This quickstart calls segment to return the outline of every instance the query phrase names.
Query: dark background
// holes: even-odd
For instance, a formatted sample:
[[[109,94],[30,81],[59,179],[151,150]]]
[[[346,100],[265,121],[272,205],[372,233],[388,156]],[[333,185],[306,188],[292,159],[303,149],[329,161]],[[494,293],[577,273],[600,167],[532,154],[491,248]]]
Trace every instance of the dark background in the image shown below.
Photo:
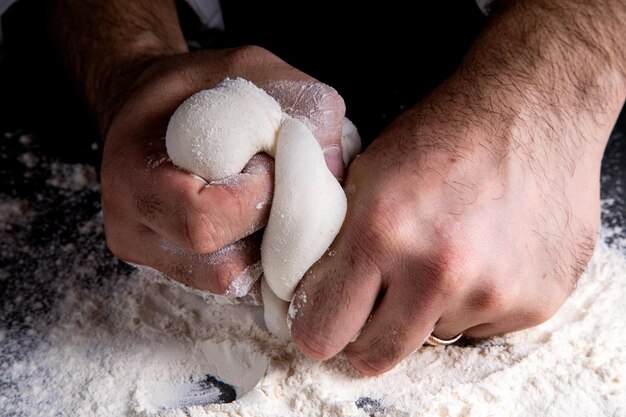
[[[346,101],[348,116],[354,121],[366,143],[372,140],[390,121],[436,86],[454,70],[486,20],[472,0],[442,0],[434,2],[420,2],[420,12],[416,14],[408,1],[385,0],[383,8],[378,1],[368,5],[363,2],[345,2],[339,7],[337,1],[298,2],[298,9],[294,10],[294,2],[285,0],[268,2],[232,0],[221,2],[227,33],[204,29],[184,1],[178,1],[180,20],[191,47],[220,47],[253,44],[264,46],[293,65],[336,88]],[[20,0],[2,18],[4,41],[0,63],[0,132],[21,130],[35,134],[40,151],[50,157],[69,162],[83,162],[99,166],[101,148],[92,145],[99,140],[95,126],[63,68],[60,58],[50,45],[44,2],[36,0]],[[624,110],[609,141],[602,169],[602,197],[614,199],[605,204],[604,220],[607,225],[624,225],[626,218],[624,179],[626,172],[626,114]],[[11,194],[24,185],[14,181],[0,184],[2,192]],[[0,167],[7,174],[11,167]]]
[[[348,115],[357,125],[365,143],[370,142],[391,120],[434,88],[454,70],[486,20],[472,0],[443,0],[421,5],[417,15],[405,1],[385,0],[385,8],[375,1],[370,7],[362,2],[344,2],[340,8],[335,1],[298,2],[298,11],[291,1],[252,2],[232,0],[222,2],[226,33],[204,29],[184,1],[178,1],[180,20],[191,47],[220,47],[253,44],[264,46],[298,68],[335,87],[346,100]],[[21,131],[35,134],[39,152],[62,161],[87,163],[99,166],[101,149],[96,127],[64,69],[59,56],[52,48],[47,25],[45,3],[37,0],[20,0],[2,18],[4,37],[0,58],[0,133]],[[602,169],[602,197],[607,199],[603,213],[604,223],[611,226],[626,224],[625,188],[623,183],[626,171],[626,112],[622,112],[607,147]],[[14,179],[0,183],[0,190],[4,195],[29,193],[29,185]],[[4,177],[11,176],[12,164],[5,164],[0,170]]]
[[[179,13],[186,36],[194,47],[202,46],[215,48],[255,44],[265,47],[294,66],[336,88],[346,101],[349,117],[354,121],[366,141],[370,141],[405,108],[415,103],[449,74],[456,66],[482,25],[484,18],[472,0],[437,1],[435,5],[422,6],[418,17],[404,1],[387,1],[390,7],[370,6],[360,3],[351,9],[338,8],[335,1],[298,2],[299,11],[294,11],[291,1],[247,2],[232,0],[223,2],[224,19],[228,30],[224,33],[203,29],[184,1],[179,1]],[[3,60],[0,64],[0,130],[30,129],[48,136],[62,137],[76,149],[76,157],[83,157],[84,136],[95,135],[95,130],[62,66],[59,56],[51,49],[43,1],[20,0],[2,18],[4,37]],[[285,10],[291,17],[276,14],[274,10]]]
[[[343,2],[340,7],[337,1],[298,2],[297,11],[292,1],[251,1],[232,0],[221,2],[227,33],[205,30],[184,1],[178,1],[180,20],[191,47],[219,47],[252,44],[262,45],[296,67],[335,87],[345,99],[348,115],[357,125],[365,143],[371,141],[391,120],[434,88],[454,70],[486,20],[472,0],[442,0],[434,2],[420,2],[417,14],[409,1],[385,0],[385,8],[376,2],[370,6],[361,2]],[[99,166],[101,147],[92,146],[100,140],[95,126],[51,44],[46,18],[45,2],[34,0],[20,0],[2,18],[4,41],[0,63],[0,132],[21,130],[35,134],[40,151],[50,157],[69,162],[83,162]],[[610,198],[603,213],[605,225],[626,225],[626,188],[624,184],[626,173],[626,112],[622,112],[606,150],[602,171],[602,198]],[[12,193],[7,187],[24,187],[17,183],[10,185],[3,181],[2,192]],[[275,13],[277,7],[295,17],[289,19]]]

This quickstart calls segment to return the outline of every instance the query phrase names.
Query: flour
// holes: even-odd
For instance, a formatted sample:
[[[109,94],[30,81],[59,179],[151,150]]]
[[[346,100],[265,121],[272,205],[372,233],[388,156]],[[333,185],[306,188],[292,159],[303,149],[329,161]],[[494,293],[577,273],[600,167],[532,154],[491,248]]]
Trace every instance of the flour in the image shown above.
[[[365,412],[357,407],[359,401],[375,401],[384,415],[482,416],[487,415],[626,415],[626,335],[624,331],[626,312],[626,266],[624,259],[601,244],[577,291],[553,319],[536,329],[480,342],[468,347],[422,348],[389,373],[375,378],[360,377],[342,356],[320,364],[302,356],[293,345],[277,339],[263,328],[261,307],[213,305],[194,295],[136,273],[109,294],[80,290],[70,291],[60,305],[60,320],[50,328],[43,344],[27,359],[9,365],[6,371],[19,386],[23,404],[0,404],[4,410],[37,410],[36,416],[56,415],[60,411],[82,416],[184,416],[185,395],[193,386],[190,382],[211,374],[236,387],[239,400],[229,404],[217,404],[186,410],[192,416],[238,416],[289,415],[364,416]]]
[[[90,167],[51,161],[38,154],[39,161],[31,178],[41,178],[41,184],[32,197],[3,194],[0,203],[0,282],[11,296],[3,296],[0,326],[0,408],[2,416],[161,416],[435,416],[626,416],[626,262],[623,255],[601,243],[575,293],[551,320],[535,329],[458,346],[422,348],[388,373],[372,379],[360,376],[342,355],[320,364],[301,355],[293,344],[273,336],[265,330],[261,306],[215,304],[219,297],[205,297],[155,279],[153,271],[119,266],[104,249],[96,180]],[[201,396],[207,402],[237,398],[235,402],[193,407],[189,400]],[[51,230],[44,224],[42,214],[61,213]],[[32,230],[46,230],[50,235],[37,237]],[[219,380],[232,386],[231,392],[220,388]],[[23,152],[16,140],[10,144]],[[208,374],[218,379],[214,387]]]

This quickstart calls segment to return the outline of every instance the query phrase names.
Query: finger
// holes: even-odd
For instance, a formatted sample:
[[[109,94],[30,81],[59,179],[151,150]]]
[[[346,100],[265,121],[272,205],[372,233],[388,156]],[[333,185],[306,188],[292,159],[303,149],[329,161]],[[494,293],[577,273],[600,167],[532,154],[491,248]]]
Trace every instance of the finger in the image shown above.
[[[342,151],[341,147],[333,145],[325,148],[323,152],[326,164],[331,172],[337,179],[342,180],[345,174],[345,167],[343,161]]]
[[[463,332],[465,336],[477,338],[493,336],[521,330],[539,325],[554,315],[568,294],[564,287],[554,281],[538,281],[542,285],[522,285],[524,274],[509,280],[495,279],[502,274],[496,274],[480,281],[483,285],[474,285],[459,302],[449,306],[444,312],[436,325],[433,333],[438,337],[444,339],[449,339]]]
[[[464,333],[467,337],[478,338],[489,337],[522,330],[540,325],[553,316],[561,305],[561,300],[557,295],[559,290],[551,291],[546,287],[537,291],[529,291],[534,293],[520,296],[513,294],[506,299],[527,301],[515,308],[512,300],[506,309],[494,309],[490,315],[485,319],[467,329]],[[547,294],[550,295],[548,300]]]
[[[458,301],[452,300],[448,295],[445,305],[440,306],[443,310],[440,317],[432,329],[432,335],[440,339],[449,340],[462,333],[465,334],[466,330],[472,327],[485,322],[488,317],[487,312],[480,303],[484,301],[489,302],[484,297],[481,299],[472,299],[468,302],[459,297]],[[473,298],[479,298],[483,296],[477,295]]]
[[[507,281],[487,278],[477,280],[463,279],[462,282],[474,282],[474,284],[463,288],[456,285],[454,294],[448,292],[445,298],[446,302],[442,306],[441,316],[435,325],[432,334],[438,338],[448,340],[453,338],[462,333],[468,337],[471,329],[495,321],[505,321],[507,327],[517,325],[520,315],[511,317],[509,312],[519,298],[520,280]],[[466,276],[472,276],[471,268],[465,268]]]
[[[259,154],[252,158],[242,173],[208,184],[199,178],[175,167],[169,162],[165,162],[148,170],[145,176],[138,176],[130,179],[129,190],[137,218],[140,222],[160,235],[193,253],[211,253],[260,229],[266,224],[273,190],[273,162],[267,155]]]
[[[386,291],[384,297],[357,339],[346,348],[346,352],[350,360],[357,369],[366,375],[377,375],[387,371],[421,346],[429,335],[441,313],[441,301],[426,291],[422,291],[418,288],[407,288],[403,285],[391,285]]]
[[[465,316],[442,316],[433,327],[431,334],[436,337],[443,340],[451,340],[461,334],[468,336],[467,330],[483,322],[476,320],[467,320]]]
[[[188,251],[144,226],[138,224],[132,227],[124,227],[124,223],[108,218],[106,224],[106,232],[107,242],[112,252],[120,259],[136,264],[148,266],[157,270],[166,276],[191,288],[234,297],[240,297],[246,295],[262,272],[260,261],[260,248],[261,234],[257,233],[227,246],[215,252],[206,254],[196,254]],[[128,238],[130,230],[134,231],[131,239]]]
[[[530,328],[540,324],[543,322],[532,317],[530,317],[520,312],[514,312],[516,313],[502,315],[496,318],[493,318],[493,322],[484,322],[471,327],[467,329],[463,332],[465,336],[472,338],[483,338],[501,335]]]
[[[290,309],[291,333],[294,341],[303,353],[317,360],[325,360],[339,353],[353,338],[366,322],[374,306],[380,290],[380,274],[376,268],[358,258],[357,251],[331,247],[330,251],[317,263],[309,271],[302,280],[294,295]]]

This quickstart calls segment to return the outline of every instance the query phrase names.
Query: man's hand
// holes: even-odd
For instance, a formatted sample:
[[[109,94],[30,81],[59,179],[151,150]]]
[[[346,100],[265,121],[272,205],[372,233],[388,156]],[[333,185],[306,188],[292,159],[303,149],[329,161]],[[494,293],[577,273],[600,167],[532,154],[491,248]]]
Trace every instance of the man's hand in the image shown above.
[[[115,256],[134,263],[151,266],[168,276],[195,288],[235,296],[243,296],[259,274],[259,235],[254,233],[265,225],[271,204],[273,185],[273,162],[265,155],[256,155],[241,174],[211,184],[174,166],[168,159],[163,138],[169,117],[183,100],[197,91],[215,86],[226,77],[243,77],[268,90],[287,110],[307,123],[325,148],[334,150],[333,159],[329,161],[338,176],[343,168],[339,146],[344,109],[343,102],[335,91],[298,71],[261,48],[247,47],[228,51],[207,51],[169,58],[149,70],[151,75],[130,98],[114,119],[106,139],[102,169],[102,196],[107,241]]]
[[[385,372],[421,346],[430,333],[446,340],[462,332],[471,337],[484,337],[532,327],[551,317],[574,288],[593,251],[599,220],[599,167],[605,143],[626,96],[624,31],[618,23],[626,15],[622,1],[590,6],[568,2],[514,2],[497,16],[456,74],[427,98],[396,121],[350,167],[345,189],[348,196],[348,214],[341,231],[327,255],[311,268],[299,286],[292,303],[292,336],[304,353],[322,361],[345,349],[354,366],[369,376]],[[588,15],[593,13],[598,30],[589,27]]]
[[[259,273],[259,229],[265,225],[270,207],[273,185],[273,162],[265,155],[256,155],[240,175],[210,184],[172,165],[167,156],[164,138],[169,117],[185,99],[198,91],[213,87],[227,77],[243,77],[263,88],[278,101],[286,112],[304,122],[312,131],[324,150],[328,165],[337,177],[342,177],[341,132],[345,109],[343,101],[336,91],[294,68],[262,48],[254,47],[188,53],[178,26],[173,0],[139,1],[57,0],[56,5],[56,37],[106,137],[101,172],[102,200],[107,241],[112,252],[123,260],[152,267],[172,278],[198,289],[234,296],[243,296]]]

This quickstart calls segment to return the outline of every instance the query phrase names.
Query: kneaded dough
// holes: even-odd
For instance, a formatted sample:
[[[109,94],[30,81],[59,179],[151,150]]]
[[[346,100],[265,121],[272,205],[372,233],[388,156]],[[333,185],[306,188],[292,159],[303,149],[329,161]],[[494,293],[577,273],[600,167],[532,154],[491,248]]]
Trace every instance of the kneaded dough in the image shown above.
[[[261,257],[265,279],[275,294],[285,301],[290,301],[296,286],[304,274],[326,251],[339,231],[344,219],[347,207],[346,197],[341,186],[327,167],[320,145],[307,127],[301,121],[288,117],[284,121],[279,132],[275,164],[275,180],[274,195],[269,218],[264,234],[261,249]]]
[[[342,188],[327,167],[321,147],[309,129],[301,122],[284,113],[277,102],[263,90],[246,80],[239,78],[233,80],[227,79],[214,88],[196,93],[181,104],[170,119],[166,135],[166,147],[172,162],[210,182],[240,173],[249,160],[257,153],[264,152],[275,158],[275,184],[273,201],[261,248],[261,256],[264,273],[263,294],[266,323],[270,331],[281,337],[288,337],[286,326],[288,304],[298,283],[304,274],[326,251],[336,236],[343,222],[347,207],[346,198]],[[345,118],[341,144],[346,162],[352,159],[360,149],[360,138],[353,124]]]
[[[264,309],[264,319],[266,326],[271,333],[282,339],[290,339],[290,332],[287,320],[288,320],[288,311],[290,304],[275,295],[269,286],[266,279],[261,279],[261,292]]]
[[[271,156],[275,156],[276,137],[283,118],[283,112],[278,103],[264,91],[248,81],[239,78],[233,80],[227,79],[212,89],[200,91],[187,99],[179,106],[170,119],[166,134],[166,145],[168,154],[174,164],[191,172],[208,181],[218,180],[241,172],[250,159],[257,153],[264,152]]]

